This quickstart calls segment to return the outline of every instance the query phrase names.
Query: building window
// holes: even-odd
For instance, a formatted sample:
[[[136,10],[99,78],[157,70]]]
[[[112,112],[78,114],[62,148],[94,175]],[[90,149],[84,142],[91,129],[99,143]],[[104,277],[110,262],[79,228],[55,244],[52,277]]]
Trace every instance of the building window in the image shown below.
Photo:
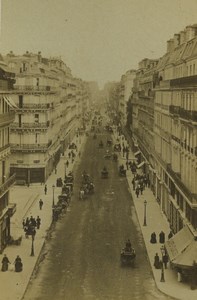
[[[35,143],[38,143],[38,134],[36,132],[35,137]]]
[[[35,120],[35,123],[39,123],[39,114],[35,114],[34,116]]]
[[[23,95],[19,95],[19,108],[22,108],[23,106]]]

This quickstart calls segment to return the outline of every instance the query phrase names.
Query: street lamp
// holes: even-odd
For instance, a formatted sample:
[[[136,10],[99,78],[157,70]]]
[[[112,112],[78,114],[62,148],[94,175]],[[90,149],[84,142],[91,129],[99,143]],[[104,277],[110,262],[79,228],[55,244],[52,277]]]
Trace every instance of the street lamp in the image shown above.
[[[34,245],[35,233],[32,233],[32,241],[31,248],[31,252],[30,256],[34,256]],[[35,229],[34,230],[35,232]]]
[[[147,202],[145,199],[144,204],[144,221],[143,226],[147,226],[146,219],[146,208]]]
[[[52,187],[53,189],[53,198],[52,207],[54,207],[55,206],[54,201],[54,191],[55,187],[54,183]]]
[[[161,277],[160,282],[165,282],[164,273],[163,258],[163,257],[165,253],[165,250],[163,245],[160,249],[161,251],[162,257],[161,272]]]

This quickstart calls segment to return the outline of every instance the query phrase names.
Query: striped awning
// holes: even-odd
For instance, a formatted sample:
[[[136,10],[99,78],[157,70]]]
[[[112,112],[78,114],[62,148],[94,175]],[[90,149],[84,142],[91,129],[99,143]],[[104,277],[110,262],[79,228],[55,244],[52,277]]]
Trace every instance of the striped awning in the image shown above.
[[[3,98],[6,102],[11,108],[19,108],[17,106],[11,97],[7,96],[4,96]]]
[[[187,248],[194,239],[194,237],[188,226],[185,226],[171,238],[167,241],[165,243],[165,247],[169,256],[170,260],[173,262],[178,258],[180,254],[184,252],[186,248]]]

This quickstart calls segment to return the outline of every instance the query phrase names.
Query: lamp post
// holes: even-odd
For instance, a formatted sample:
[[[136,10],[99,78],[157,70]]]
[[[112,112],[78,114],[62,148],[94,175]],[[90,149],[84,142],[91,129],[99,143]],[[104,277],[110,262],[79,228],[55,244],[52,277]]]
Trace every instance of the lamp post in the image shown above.
[[[32,233],[32,241],[31,248],[31,252],[30,256],[34,256],[34,245],[35,233]],[[35,229],[34,230],[35,232]]]
[[[164,271],[163,261],[163,257],[165,252],[164,246],[163,246],[159,249],[161,249],[162,258],[161,271],[161,277],[160,282],[165,282]]]
[[[56,206],[55,205],[54,200],[54,193],[55,187],[54,183],[52,187],[53,189],[53,198],[52,207]]]
[[[145,199],[144,204],[144,221],[143,226],[147,226],[146,219],[146,208],[147,202]]]

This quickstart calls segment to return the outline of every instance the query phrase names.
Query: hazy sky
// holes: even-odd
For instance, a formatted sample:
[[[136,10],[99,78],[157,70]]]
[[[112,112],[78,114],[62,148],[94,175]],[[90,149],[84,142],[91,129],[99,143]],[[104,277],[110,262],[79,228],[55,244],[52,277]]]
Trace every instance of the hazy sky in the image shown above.
[[[12,50],[17,54],[23,54],[26,50],[36,53],[41,50],[43,56],[61,56],[71,69],[74,76],[80,77],[85,80],[98,80],[100,87],[105,81],[120,80],[121,75],[130,69],[137,68],[138,62],[145,57],[152,58],[157,58],[163,55],[166,50],[166,41],[176,33],[182,30],[188,25],[197,23],[197,0],[1,0],[1,28],[0,53],[5,54]]]

